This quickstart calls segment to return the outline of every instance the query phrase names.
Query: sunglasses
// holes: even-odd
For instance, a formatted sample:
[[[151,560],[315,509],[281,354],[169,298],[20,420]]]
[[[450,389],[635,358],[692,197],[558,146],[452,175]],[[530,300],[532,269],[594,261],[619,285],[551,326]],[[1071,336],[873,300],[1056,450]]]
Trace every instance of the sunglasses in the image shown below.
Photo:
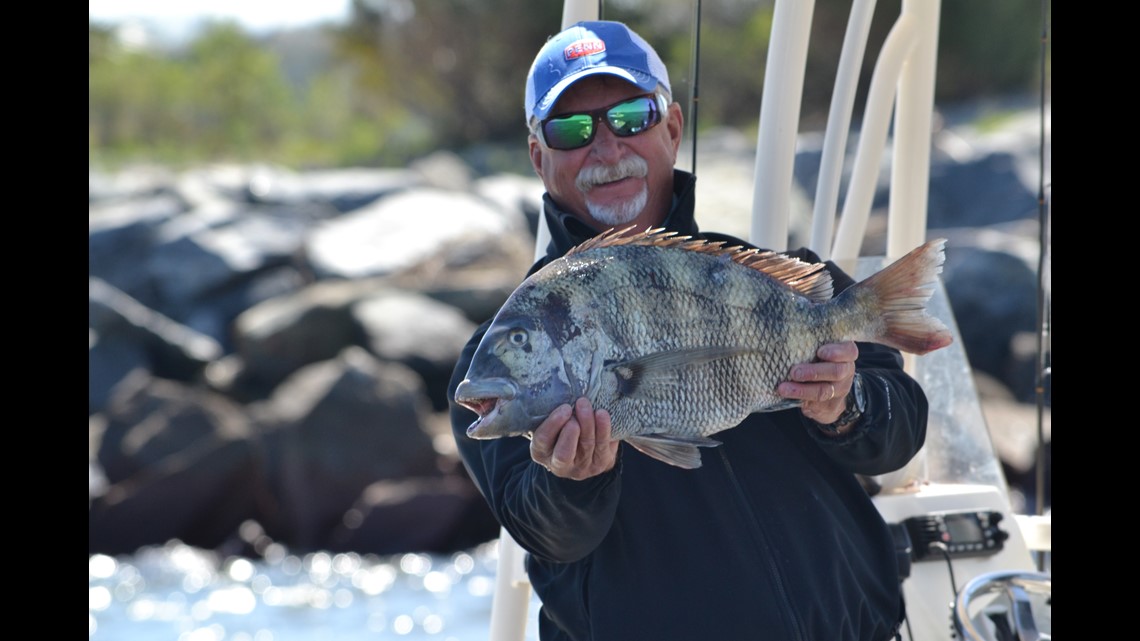
[[[619,137],[634,136],[650,129],[660,122],[667,105],[663,96],[656,94],[645,94],[594,110],[553,116],[541,122],[537,133],[547,147],[558,150],[571,150],[590,145],[597,131],[596,122],[604,122],[613,134]]]

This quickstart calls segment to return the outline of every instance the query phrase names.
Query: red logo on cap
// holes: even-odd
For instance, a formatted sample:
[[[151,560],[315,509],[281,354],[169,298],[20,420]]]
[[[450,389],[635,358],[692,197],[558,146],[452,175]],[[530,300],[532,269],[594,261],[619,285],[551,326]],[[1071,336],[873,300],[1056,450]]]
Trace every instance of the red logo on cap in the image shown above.
[[[568,45],[564,50],[564,55],[567,60],[573,60],[588,55],[600,53],[606,51],[606,45],[602,40],[596,38],[592,39],[582,39]]]

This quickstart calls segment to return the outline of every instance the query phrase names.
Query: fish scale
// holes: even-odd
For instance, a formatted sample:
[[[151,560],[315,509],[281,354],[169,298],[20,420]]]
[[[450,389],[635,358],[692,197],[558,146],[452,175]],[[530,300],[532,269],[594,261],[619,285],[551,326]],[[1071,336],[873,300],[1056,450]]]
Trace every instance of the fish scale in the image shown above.
[[[830,274],[822,267],[770,252],[695,240],[658,229],[639,233],[611,230],[582,244],[528,277],[505,301],[476,350],[466,376],[456,389],[455,401],[479,414],[466,433],[474,439],[530,434],[556,407],[582,396],[610,414],[613,438],[625,441],[647,455],[687,469],[700,466],[699,448],[720,444],[709,436],[738,424],[750,413],[791,409],[800,403],[779,397],[775,387],[787,378],[793,365],[814,360],[819,345],[850,340],[876,341],[911,353],[925,353],[950,343],[950,331],[924,310],[944,260],[944,240],[933,240],[833,298]]]

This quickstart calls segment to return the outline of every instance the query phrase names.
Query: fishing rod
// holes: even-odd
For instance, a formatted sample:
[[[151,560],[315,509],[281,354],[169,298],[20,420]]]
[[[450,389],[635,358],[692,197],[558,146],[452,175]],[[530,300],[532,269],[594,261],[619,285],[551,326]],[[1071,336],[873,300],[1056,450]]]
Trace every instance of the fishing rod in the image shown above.
[[[694,4],[693,51],[691,62],[691,73],[692,77],[689,113],[690,117],[691,161],[690,171],[695,177],[697,161],[697,115],[699,99],[698,83],[699,73],[701,0],[696,0]]]
[[[1045,181],[1046,161],[1046,109],[1047,85],[1046,62],[1048,54],[1049,27],[1048,23],[1049,0],[1042,0],[1042,22],[1040,66],[1039,146],[1039,177],[1038,192],[1039,224],[1039,243],[1037,299],[1038,355],[1035,385],[1037,408],[1036,510],[1037,516],[1044,513],[1046,470],[1043,423],[1046,388],[1051,377],[1051,282],[1049,278],[1051,271],[1050,244],[1051,218],[1051,201],[1046,191],[1051,188],[1051,177],[1048,186]],[[1040,552],[1037,556],[1038,571],[1044,571],[1044,554]]]

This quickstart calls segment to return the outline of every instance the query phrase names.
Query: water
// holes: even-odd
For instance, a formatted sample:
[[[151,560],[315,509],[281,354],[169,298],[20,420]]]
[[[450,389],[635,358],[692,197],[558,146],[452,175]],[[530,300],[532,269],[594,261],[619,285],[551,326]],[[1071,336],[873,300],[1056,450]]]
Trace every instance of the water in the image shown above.
[[[94,641],[308,641],[320,640],[355,641],[386,639],[405,641],[474,641],[488,639],[498,550],[495,541],[451,555],[409,554],[386,556],[316,553],[296,557],[277,545],[266,550],[265,559],[221,558],[215,553],[172,542],[164,546],[143,548],[129,557],[89,556],[89,640]],[[533,596],[527,619],[526,641],[537,640],[537,598]]]

